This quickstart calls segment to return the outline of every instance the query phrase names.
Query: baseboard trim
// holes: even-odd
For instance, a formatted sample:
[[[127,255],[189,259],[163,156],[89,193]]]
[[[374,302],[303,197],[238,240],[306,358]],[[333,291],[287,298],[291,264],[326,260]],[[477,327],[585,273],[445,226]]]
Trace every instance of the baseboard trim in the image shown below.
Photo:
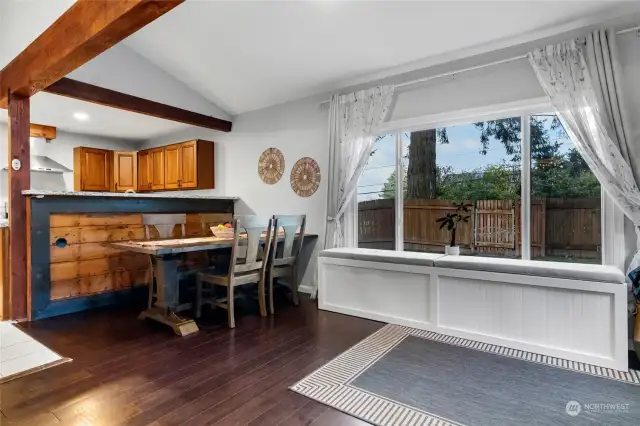
[[[297,288],[300,293],[311,294],[313,293],[313,287],[308,285],[301,285]]]

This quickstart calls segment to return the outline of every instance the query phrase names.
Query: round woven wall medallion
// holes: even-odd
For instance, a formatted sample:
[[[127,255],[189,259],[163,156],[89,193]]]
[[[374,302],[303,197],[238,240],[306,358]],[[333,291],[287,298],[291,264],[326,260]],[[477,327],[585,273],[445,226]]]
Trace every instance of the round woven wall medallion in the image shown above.
[[[258,168],[259,175],[264,182],[268,184],[274,184],[279,181],[283,174],[284,170],[284,157],[281,151],[276,148],[269,148],[261,154],[259,159]]]
[[[290,176],[291,187],[296,194],[302,197],[308,197],[314,194],[318,188],[321,180],[320,167],[314,159],[307,157],[305,157],[298,160],[293,167]]]

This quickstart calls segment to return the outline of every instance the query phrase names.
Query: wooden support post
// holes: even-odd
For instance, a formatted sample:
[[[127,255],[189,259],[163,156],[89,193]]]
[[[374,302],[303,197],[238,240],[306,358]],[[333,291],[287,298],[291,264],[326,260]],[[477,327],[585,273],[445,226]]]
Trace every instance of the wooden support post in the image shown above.
[[[27,243],[26,197],[22,196],[22,191],[30,188],[30,101],[28,97],[10,93],[8,105],[8,159],[9,163],[8,174],[9,189],[8,193],[10,245],[9,252],[9,278],[11,306],[10,319],[27,319]],[[14,163],[15,159],[19,161],[19,165]]]

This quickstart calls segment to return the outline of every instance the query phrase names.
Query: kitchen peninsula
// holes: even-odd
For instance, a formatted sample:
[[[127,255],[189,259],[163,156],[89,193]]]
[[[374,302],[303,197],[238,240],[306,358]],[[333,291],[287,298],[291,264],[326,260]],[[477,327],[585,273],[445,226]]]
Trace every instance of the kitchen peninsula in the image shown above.
[[[192,194],[188,192],[127,194],[110,192],[77,192],[26,190],[21,193],[27,197],[27,217],[28,269],[27,298],[29,319],[34,320],[116,303],[131,298],[141,285],[140,294],[146,294],[146,286],[150,281],[148,255],[121,251],[111,246],[112,242],[145,239],[145,232],[142,219],[143,214],[158,213],[177,213],[186,214],[185,236],[192,237],[208,235],[208,224],[204,221],[219,222],[229,221],[233,216],[236,197],[214,196]]]

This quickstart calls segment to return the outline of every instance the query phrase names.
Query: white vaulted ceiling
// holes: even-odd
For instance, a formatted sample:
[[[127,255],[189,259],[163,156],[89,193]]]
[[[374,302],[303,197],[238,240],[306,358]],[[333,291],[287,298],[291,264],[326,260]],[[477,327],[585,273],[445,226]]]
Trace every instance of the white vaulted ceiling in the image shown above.
[[[119,91],[225,119],[234,115],[309,96],[333,91],[379,78],[530,41],[640,11],[640,2],[600,1],[368,1],[235,1],[187,0],[187,1],[74,72],[69,77]],[[146,139],[178,130],[184,125],[40,93],[32,99],[33,121],[75,132],[139,139]],[[72,4],[74,0],[0,0],[0,67],[4,66]],[[92,119],[81,123],[73,119],[73,112],[86,109]],[[6,113],[0,111],[0,121],[6,120]]]
[[[385,69],[505,39],[513,39],[514,43],[524,34],[576,21],[610,14],[620,2],[602,1],[489,1],[359,2],[337,1],[239,2],[199,1],[188,1],[127,39],[126,44],[230,113],[236,114],[336,89]]]

